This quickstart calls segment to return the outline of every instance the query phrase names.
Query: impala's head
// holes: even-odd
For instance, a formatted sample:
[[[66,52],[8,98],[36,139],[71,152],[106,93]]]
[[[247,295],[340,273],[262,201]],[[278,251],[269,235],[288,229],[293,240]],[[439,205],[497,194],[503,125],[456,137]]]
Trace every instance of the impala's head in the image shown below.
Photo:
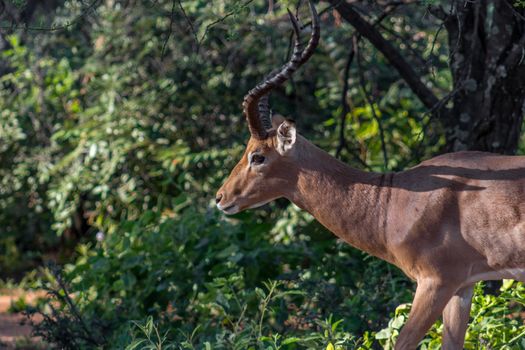
[[[320,32],[318,16],[311,0],[309,2],[312,18],[312,33],[305,49],[300,42],[300,30],[297,21],[289,10],[289,14],[295,34],[295,45],[290,60],[280,69],[273,72],[246,95],[243,104],[243,112],[247,120],[251,136],[243,156],[217,193],[216,200],[218,208],[228,214],[234,214],[245,209],[258,207],[268,202],[285,195],[285,189],[290,186],[294,178],[294,168],[293,164],[296,159],[296,131],[294,123],[279,116],[271,117],[268,101],[268,95],[271,90],[281,85],[304,63],[310,58],[319,41]]]

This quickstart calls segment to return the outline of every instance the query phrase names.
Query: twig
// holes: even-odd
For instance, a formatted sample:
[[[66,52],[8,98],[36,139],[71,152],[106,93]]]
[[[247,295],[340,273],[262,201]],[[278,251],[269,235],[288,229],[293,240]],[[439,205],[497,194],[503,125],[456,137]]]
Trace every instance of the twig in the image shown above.
[[[450,92],[445,96],[435,105],[423,114],[419,119],[423,124],[423,120],[426,116],[430,117],[429,121],[425,124],[424,123],[421,130],[415,137],[416,139],[420,139],[418,145],[415,150],[414,154],[414,158],[419,161],[421,156],[420,152],[422,148],[425,134],[428,127],[432,121],[436,111],[441,110],[458,92],[462,90],[464,85],[462,80],[455,89]]]
[[[319,11],[318,16],[320,17],[327,12],[335,8],[336,7],[345,0],[339,0],[337,3],[331,4],[325,8],[323,10]],[[305,22],[305,24],[301,26],[301,29],[311,26],[312,21],[310,20],[311,21]]]
[[[194,27],[192,22],[189,17],[188,17],[184,8],[182,4],[181,0],[178,0],[179,7],[188,24],[197,43],[199,46],[199,41]],[[173,19],[173,7],[172,9],[170,27],[170,34],[171,32],[171,27]],[[174,7],[174,2],[173,5]],[[176,0],[172,0],[174,1]]]
[[[52,271],[59,286],[62,290],[64,292],[63,299],[68,305],[71,311],[83,328],[87,336],[86,340],[90,342],[95,345],[100,345],[97,340],[93,339],[89,336],[91,333],[89,329],[80,314],[74,303],[71,299],[68,292],[67,288],[57,267],[55,267]],[[59,292],[55,295],[59,296]]]
[[[340,118],[339,141],[337,149],[335,154],[336,158],[339,158],[341,152],[346,145],[345,130],[347,114],[349,113],[350,109],[347,99],[347,95],[349,87],[349,75],[350,69],[353,59],[355,55],[355,48],[353,44],[345,66],[344,75],[343,90],[341,96],[342,112]]]
[[[434,79],[435,79],[435,72],[433,62],[433,52],[439,35],[441,31],[444,27],[444,22],[442,22],[439,27],[435,34],[434,38],[431,45],[431,49],[429,54],[429,58],[428,62],[430,62],[430,71]]]
[[[515,16],[523,20],[525,20],[525,16],[524,16],[516,10],[516,8],[507,1],[505,0],[503,0],[506,5],[510,8]]]
[[[225,20],[236,13],[238,9],[236,9],[231,11],[222,17],[212,22],[206,26],[203,34],[199,40],[197,42],[198,48],[197,46],[197,51],[198,51],[209,30],[210,29],[215,25]],[[255,0],[247,0],[244,4],[240,6],[240,9],[244,8],[254,1]]]
[[[172,34],[173,30],[173,25],[175,9],[175,5],[176,1],[172,0],[172,5],[170,17],[169,31],[166,39],[164,42],[161,52],[161,60],[163,59],[165,55],[165,51],[169,40]],[[180,1],[179,0],[179,4],[182,10],[184,15],[189,22],[190,26],[193,32],[193,27],[191,23],[187,17]]]
[[[339,158],[341,151],[346,148],[347,150],[351,151],[348,147],[345,136],[346,117],[350,109],[347,100],[347,95],[349,87],[348,81],[349,77],[350,67],[357,49],[355,43],[359,42],[361,38],[361,33],[355,32],[352,36],[352,49],[347,60],[344,72],[343,90],[341,97],[341,103],[343,107],[342,113],[340,119],[339,141],[335,156]],[[374,21],[373,26],[379,25],[384,19],[396,9],[398,5],[403,4],[401,2],[394,4],[390,4],[382,14]],[[362,164],[367,165],[358,155],[354,155]]]
[[[448,15],[445,11],[441,5],[436,6],[432,5],[428,5],[430,6],[427,6],[427,11],[435,17],[441,20],[442,21],[446,21],[448,17]]]
[[[427,108],[430,108],[440,100],[434,94],[421,80],[419,76],[396,48],[388,41],[380,33],[372,24],[367,21],[348,3],[335,0],[327,0],[335,6],[340,15],[365,37],[371,42],[374,47],[380,51],[396,69],[411,89]]]
[[[102,0],[95,0],[83,9],[80,15],[75,18],[71,21],[63,25],[57,26],[46,27],[36,26],[32,26],[22,25],[24,26],[15,25],[13,21],[10,26],[0,26],[0,29],[4,29],[15,30],[21,29],[29,31],[42,31],[49,32],[63,30],[67,29],[79,22],[82,19],[88,15],[95,7]]]
[[[374,102],[370,97],[366,89],[366,84],[363,72],[361,61],[361,56],[359,51],[357,38],[354,38],[354,44],[357,57],[357,64],[358,68],[360,85],[363,92],[365,98],[371,109],[373,117],[378,124],[381,144],[383,156],[384,165],[384,169],[387,170],[388,168],[388,155],[387,153],[383,126],[380,119],[377,114],[375,109]]]
[[[451,1],[451,4],[450,13],[453,13],[454,8],[455,10],[455,16],[457,27],[457,32],[458,30],[455,46],[453,50],[449,53],[449,61],[456,53],[459,48],[460,42],[462,39],[462,23],[460,19],[459,12],[457,8],[457,5],[455,1]],[[448,30],[450,36],[453,32],[449,29],[448,28]],[[452,24],[452,20],[447,23]]]
[[[413,57],[423,65],[428,62],[421,56],[420,52],[419,52],[409,44],[409,39],[408,39],[400,34],[395,32],[395,31],[383,25],[380,25],[380,28],[395,38],[400,40],[402,42],[406,43],[407,50],[411,52]]]
[[[184,17],[190,28],[194,38],[196,45],[196,51],[199,52],[200,48],[210,29],[214,26],[224,21],[228,18],[237,13],[239,10],[245,8],[255,0],[248,0],[240,6],[229,12],[225,15],[206,25],[204,32],[199,39],[197,32],[193,23],[187,14],[182,4],[182,0],[177,0],[180,9]],[[167,38],[163,46],[163,53],[169,39],[170,39],[172,32],[172,27],[174,19],[174,8],[175,0],[173,0],[172,9],[170,17],[170,30]]]
[[[378,0],[377,3],[381,6],[385,7],[392,6],[405,5],[416,4],[420,2],[420,0],[398,0],[384,1],[380,1]]]
[[[303,0],[299,0],[296,6],[295,17],[298,18],[299,16],[299,11],[302,1]]]

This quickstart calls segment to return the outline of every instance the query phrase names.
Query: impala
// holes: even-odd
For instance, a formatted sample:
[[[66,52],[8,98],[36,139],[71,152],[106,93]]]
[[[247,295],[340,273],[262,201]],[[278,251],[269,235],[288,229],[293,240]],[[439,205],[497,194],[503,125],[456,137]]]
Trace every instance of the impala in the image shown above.
[[[217,207],[227,214],[234,214],[243,210],[260,206],[283,196],[310,213],[322,224],[340,238],[355,247],[395,265],[418,284],[408,320],[397,340],[395,349],[415,349],[433,323],[442,314],[444,324],[442,349],[462,349],[469,318],[473,285],[479,280],[513,279],[525,281],[525,157],[505,156],[479,152],[463,152],[441,155],[403,172],[385,174],[365,172],[350,167],[315,146],[297,133],[295,123],[280,116],[270,117],[267,93],[284,82],[312,55],[320,36],[319,19],[311,0],[312,32],[306,48],[302,46],[299,38],[300,30],[294,16],[289,14],[295,33],[295,45],[290,61],[251,90],[244,98],[243,109],[251,135],[244,154],[216,195]]]

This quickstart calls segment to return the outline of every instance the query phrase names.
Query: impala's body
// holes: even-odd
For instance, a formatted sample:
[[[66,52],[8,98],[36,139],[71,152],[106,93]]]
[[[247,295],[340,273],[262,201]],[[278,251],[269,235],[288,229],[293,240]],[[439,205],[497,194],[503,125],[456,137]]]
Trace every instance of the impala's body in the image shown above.
[[[465,152],[446,154],[424,162],[413,168],[399,173],[377,174],[350,168],[298,135],[293,154],[282,157],[273,149],[277,143],[275,136],[263,142],[251,141],[245,155],[219,193],[221,208],[235,207],[231,213],[259,206],[277,198],[285,197],[313,215],[317,220],[343,240],[358,248],[398,266],[413,280],[426,277],[431,273],[437,277],[442,274],[466,284],[485,279],[525,278],[525,157],[495,155],[481,152]],[[257,152],[265,155],[266,169],[255,169],[249,165],[249,155]],[[433,271],[428,271],[429,266],[440,266]]]
[[[479,152],[464,152],[441,155],[403,172],[386,174],[370,173],[351,168],[296,134],[295,124],[278,116],[270,120],[266,96],[271,89],[285,81],[311,54],[319,38],[316,10],[310,2],[313,19],[312,36],[306,49],[302,50],[297,42],[291,61],[278,72],[257,86],[245,97],[244,110],[251,134],[245,153],[217,194],[217,207],[228,214],[259,206],[283,196],[310,213],[321,223],[340,238],[358,248],[398,266],[418,284],[409,318],[398,338],[395,349],[414,349],[437,318],[442,314],[444,322],[443,349],[462,349],[469,316],[473,286],[479,280],[510,278],[525,281],[525,157],[505,156]],[[295,19],[291,17],[298,38],[299,32]]]
[[[422,278],[419,271],[429,265],[439,266],[435,273],[449,279],[456,279],[464,284],[486,279],[499,279],[504,278],[525,279],[525,157],[504,156],[478,152],[461,152],[439,156],[402,173],[392,175],[391,205],[387,212],[387,236],[392,237],[390,246],[396,251],[396,262],[407,274],[415,279]],[[417,247],[426,253],[422,255],[413,248]]]

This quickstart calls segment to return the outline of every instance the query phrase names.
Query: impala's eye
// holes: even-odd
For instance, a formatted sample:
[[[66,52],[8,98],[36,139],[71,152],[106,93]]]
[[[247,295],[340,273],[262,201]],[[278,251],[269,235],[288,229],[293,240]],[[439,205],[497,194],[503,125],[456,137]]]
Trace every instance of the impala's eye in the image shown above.
[[[251,159],[251,164],[254,165],[259,165],[265,162],[265,157],[259,154],[252,154]]]

